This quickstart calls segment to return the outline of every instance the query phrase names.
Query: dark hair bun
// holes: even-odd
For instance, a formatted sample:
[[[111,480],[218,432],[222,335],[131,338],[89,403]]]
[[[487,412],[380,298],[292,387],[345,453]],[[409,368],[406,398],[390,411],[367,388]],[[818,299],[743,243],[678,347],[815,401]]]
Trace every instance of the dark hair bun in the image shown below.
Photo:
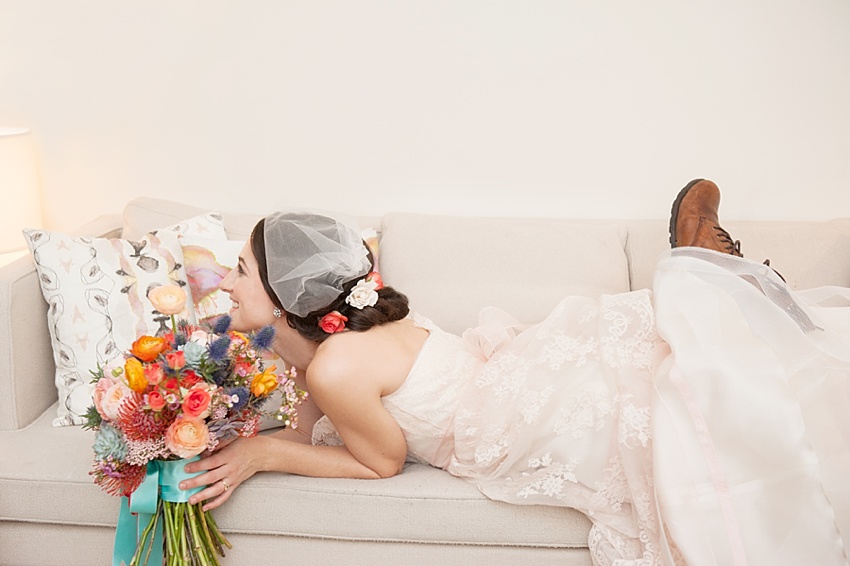
[[[300,318],[287,312],[287,320],[290,326],[295,329],[306,338],[320,343],[331,336],[320,327],[320,320],[327,314],[333,311],[337,311],[348,319],[345,324],[346,328],[353,331],[365,331],[373,327],[403,319],[410,313],[407,297],[393,288],[386,286],[377,291],[378,299],[374,306],[367,306],[361,309],[349,305],[345,301],[353,287],[362,279],[358,279],[345,284],[343,291],[337,301],[327,307],[320,309]]]

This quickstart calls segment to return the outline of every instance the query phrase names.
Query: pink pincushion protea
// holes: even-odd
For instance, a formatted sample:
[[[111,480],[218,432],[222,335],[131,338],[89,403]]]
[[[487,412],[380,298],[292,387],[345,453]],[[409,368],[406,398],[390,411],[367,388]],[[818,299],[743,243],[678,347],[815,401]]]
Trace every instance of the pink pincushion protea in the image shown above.
[[[143,441],[162,437],[169,426],[170,418],[162,413],[139,410],[142,405],[141,396],[136,394],[131,397],[125,398],[118,410],[118,419],[119,425],[127,441]]]
[[[146,477],[146,465],[133,465],[110,458],[96,461],[91,474],[104,491],[114,496],[128,496],[135,491]]]

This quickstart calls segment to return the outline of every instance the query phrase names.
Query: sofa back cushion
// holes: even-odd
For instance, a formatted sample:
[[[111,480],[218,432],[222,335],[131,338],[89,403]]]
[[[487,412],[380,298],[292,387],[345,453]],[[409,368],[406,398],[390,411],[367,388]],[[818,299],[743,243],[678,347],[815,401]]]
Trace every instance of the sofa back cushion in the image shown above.
[[[476,218],[425,215],[406,213],[391,213],[382,218],[381,269],[384,281],[408,296],[412,309],[426,316],[446,330],[458,333],[477,324],[479,311],[484,307],[493,306],[503,309],[523,323],[532,323],[543,319],[561,299],[572,294],[594,296],[629,291],[629,273],[625,247],[626,232],[621,223],[590,222],[544,219]]]
[[[838,218],[826,221],[723,221],[723,227],[728,230],[732,237],[741,241],[742,251],[745,257],[760,262],[769,259],[770,265],[780,273],[791,287],[798,290],[827,285],[850,286],[850,218]],[[651,288],[655,264],[660,254],[669,248],[668,220],[663,220],[622,221],[628,232],[626,251],[629,262],[633,289]]]
[[[151,231],[172,225],[184,219],[213,211],[210,207],[200,207],[170,200],[145,197],[140,197],[130,201],[125,207],[123,214],[124,218],[124,230],[123,237],[131,239]],[[239,213],[220,210],[229,240],[247,241],[256,223],[263,217],[275,211],[276,207],[271,205],[266,208],[261,208],[256,212],[247,212]],[[365,233],[378,229],[381,220],[373,216],[356,216],[352,218]]]
[[[210,207],[201,207],[168,200],[145,197],[141,197],[132,200],[126,205],[123,213],[124,217],[124,238],[132,239],[151,231],[175,224],[184,219],[211,212]],[[235,213],[221,212],[228,239],[245,241],[250,235],[251,231],[258,220],[263,216],[259,213]]]

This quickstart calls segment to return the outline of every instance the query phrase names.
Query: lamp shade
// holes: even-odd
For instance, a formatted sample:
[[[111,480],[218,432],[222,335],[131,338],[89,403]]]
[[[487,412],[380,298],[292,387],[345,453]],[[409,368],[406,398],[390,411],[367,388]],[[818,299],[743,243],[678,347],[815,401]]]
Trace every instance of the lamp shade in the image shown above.
[[[42,228],[42,219],[38,174],[35,152],[29,130],[21,128],[0,127],[0,254],[24,249],[26,245],[21,230],[25,228]]]

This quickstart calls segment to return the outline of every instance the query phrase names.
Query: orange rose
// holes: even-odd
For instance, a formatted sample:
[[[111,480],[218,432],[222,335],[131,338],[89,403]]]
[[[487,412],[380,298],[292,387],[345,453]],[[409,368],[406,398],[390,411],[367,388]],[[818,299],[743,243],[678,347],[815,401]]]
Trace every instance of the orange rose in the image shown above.
[[[275,374],[276,366],[272,365],[265,370],[265,371],[254,376],[251,385],[251,391],[255,397],[262,397],[271,393],[278,387],[278,376]]]
[[[182,287],[173,284],[157,286],[148,292],[148,298],[155,309],[162,314],[171,316],[179,314],[184,310],[187,298],[186,293]]]
[[[174,454],[181,458],[190,458],[199,454],[205,450],[209,443],[209,431],[205,423],[201,419],[184,416],[178,418],[170,425],[165,434],[165,447]]]
[[[164,338],[143,335],[132,344],[131,353],[144,362],[150,362],[156,359],[158,355],[167,349],[168,345]]]
[[[185,415],[202,419],[209,415],[211,398],[210,394],[205,386],[202,386],[191,389],[184,399],[182,404],[182,408]]]
[[[144,392],[148,385],[148,380],[145,374],[144,368],[141,362],[137,359],[133,357],[128,359],[125,363],[124,369],[128,385],[134,391],[138,393]]]

